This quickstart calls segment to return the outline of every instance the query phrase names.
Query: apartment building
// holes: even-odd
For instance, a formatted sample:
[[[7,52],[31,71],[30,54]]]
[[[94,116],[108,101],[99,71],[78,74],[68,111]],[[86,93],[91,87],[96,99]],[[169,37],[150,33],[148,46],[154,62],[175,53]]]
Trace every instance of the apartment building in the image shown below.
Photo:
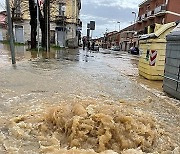
[[[7,14],[6,16],[6,11],[1,11],[0,14],[0,41],[6,40],[7,38],[7,24],[6,20]]]
[[[55,0],[50,3],[50,39],[51,43],[63,47],[63,46],[76,47],[78,46],[78,42],[82,24],[81,19],[80,21],[79,16],[81,8],[81,0]],[[30,23],[29,5],[29,1],[27,0],[16,0],[13,5],[15,6],[14,15],[14,28],[15,38],[16,42],[26,43],[29,39],[30,41],[30,26],[29,21]],[[41,33],[40,36],[41,38]]]
[[[156,24],[161,24],[159,25],[165,24],[171,22],[180,20],[180,1],[178,0],[144,0],[139,6],[139,11],[137,20],[136,29],[138,32],[138,34],[145,34],[154,32],[155,27],[156,29]]]

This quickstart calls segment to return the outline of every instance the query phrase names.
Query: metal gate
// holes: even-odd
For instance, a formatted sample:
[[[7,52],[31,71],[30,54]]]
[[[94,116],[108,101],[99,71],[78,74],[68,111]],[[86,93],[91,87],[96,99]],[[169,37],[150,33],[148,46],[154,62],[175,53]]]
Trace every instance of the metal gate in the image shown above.
[[[15,25],[15,41],[18,43],[24,43],[24,39],[23,26],[17,25]]]
[[[61,47],[64,47],[65,45],[65,28],[61,27],[56,27],[57,35],[57,45]]]
[[[51,44],[55,44],[55,32],[56,31],[52,30],[50,32],[50,42]]]
[[[64,32],[62,31],[57,31],[57,38],[58,44],[60,47],[64,47]]]

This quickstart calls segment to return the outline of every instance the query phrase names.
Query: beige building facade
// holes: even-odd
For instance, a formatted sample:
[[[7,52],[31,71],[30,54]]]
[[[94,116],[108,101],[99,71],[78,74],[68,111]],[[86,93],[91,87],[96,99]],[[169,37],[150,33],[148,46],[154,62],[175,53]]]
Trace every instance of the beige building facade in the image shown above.
[[[81,0],[53,0],[50,4],[50,33],[51,43],[62,47],[66,46],[73,47],[78,47],[78,42],[80,35],[81,31],[82,23],[79,18],[79,16],[81,8]],[[24,43],[30,40],[30,20],[29,5],[29,1],[27,0],[16,0],[18,1],[12,3],[12,7],[13,5],[15,6],[14,27],[15,38],[16,42]],[[41,33],[40,36],[41,38]]]

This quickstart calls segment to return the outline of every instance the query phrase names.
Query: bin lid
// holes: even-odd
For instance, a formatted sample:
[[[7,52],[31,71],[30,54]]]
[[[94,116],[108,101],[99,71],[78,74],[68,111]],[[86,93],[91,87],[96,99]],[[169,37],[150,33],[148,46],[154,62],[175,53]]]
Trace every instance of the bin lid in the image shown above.
[[[180,39],[180,23],[175,27],[177,28],[174,28],[172,32],[168,35],[167,36],[167,41],[179,41]]]
[[[162,28],[159,28],[156,32],[149,34],[142,35],[140,36],[140,40],[148,39],[153,38],[157,38],[170,28],[177,26],[176,25],[176,23],[174,22],[170,22],[172,23],[165,24],[160,27]]]

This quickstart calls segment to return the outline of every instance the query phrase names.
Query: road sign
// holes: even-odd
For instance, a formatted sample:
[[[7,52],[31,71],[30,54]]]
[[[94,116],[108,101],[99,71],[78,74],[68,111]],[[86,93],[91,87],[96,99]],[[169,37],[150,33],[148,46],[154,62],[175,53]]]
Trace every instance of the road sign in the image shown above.
[[[88,23],[87,26],[88,30],[90,27],[90,23]]]
[[[150,53],[150,66],[155,66],[156,62],[157,55],[157,51],[155,50],[151,50]]]
[[[90,21],[90,30],[95,30],[95,21]]]

